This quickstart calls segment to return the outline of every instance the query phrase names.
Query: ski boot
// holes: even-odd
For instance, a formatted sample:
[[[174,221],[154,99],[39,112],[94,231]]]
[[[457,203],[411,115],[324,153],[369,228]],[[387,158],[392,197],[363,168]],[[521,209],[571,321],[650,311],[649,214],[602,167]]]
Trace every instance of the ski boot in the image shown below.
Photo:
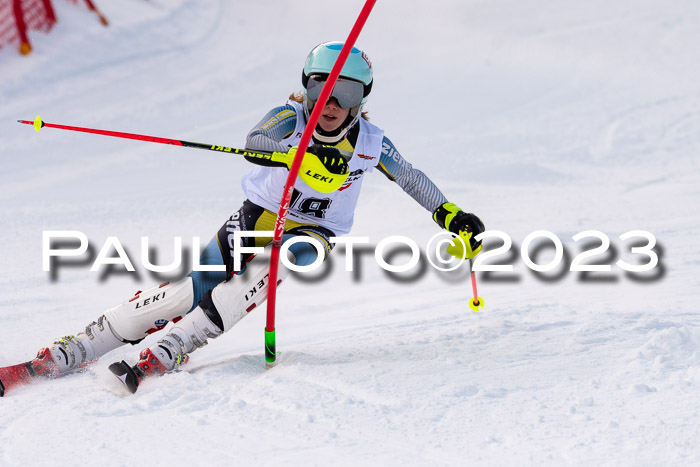
[[[4,396],[5,391],[9,390],[15,387],[31,383],[38,378],[55,378],[71,370],[75,363],[75,353],[72,346],[77,346],[79,343],[74,336],[67,336],[56,341],[51,347],[43,348],[39,350],[36,357],[31,361],[11,366],[0,368],[0,397]],[[56,355],[56,359],[52,354],[52,350]]]
[[[49,379],[61,376],[92,363],[105,353],[110,351],[124,343],[111,329],[105,317],[101,316],[97,321],[88,325],[85,330],[76,336],[66,336],[57,340],[51,346],[40,349],[33,360],[16,365],[0,368],[0,398],[9,389],[29,383],[39,379]]]
[[[141,351],[139,355],[139,360],[133,367],[123,360],[109,366],[109,370],[120,380],[131,393],[135,393],[144,378],[152,376],[160,376],[176,370],[189,360],[188,353],[207,344],[207,339],[217,337],[222,333],[221,329],[210,320],[202,309],[198,306],[183,319],[178,322],[165,336],[154,345]]]
[[[142,379],[149,376],[161,376],[170,370],[160,361],[150,348],[146,348],[141,351],[139,361],[133,366],[129,366],[129,364],[123,360],[109,366],[109,370],[121,381],[132,394],[135,393]],[[176,366],[187,363],[189,358],[186,354],[184,358],[179,361]]]
[[[93,362],[106,353],[124,344],[122,340],[114,333],[103,314],[97,321],[88,325],[84,331],[75,336],[69,335],[57,340],[50,346],[39,350],[36,358],[31,362],[37,375],[52,378],[58,377],[84,367]]]

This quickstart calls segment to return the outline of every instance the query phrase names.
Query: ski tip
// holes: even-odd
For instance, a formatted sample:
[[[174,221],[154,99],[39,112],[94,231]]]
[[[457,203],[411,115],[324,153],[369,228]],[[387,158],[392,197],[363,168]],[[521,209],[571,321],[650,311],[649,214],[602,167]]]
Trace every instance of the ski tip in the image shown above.
[[[3,397],[5,393],[5,389],[4,384],[3,386],[1,379],[0,381],[0,397]]]
[[[114,363],[109,366],[109,370],[121,381],[131,394],[134,394],[138,388],[139,384],[139,379],[135,372],[126,362],[122,360],[121,362]]]

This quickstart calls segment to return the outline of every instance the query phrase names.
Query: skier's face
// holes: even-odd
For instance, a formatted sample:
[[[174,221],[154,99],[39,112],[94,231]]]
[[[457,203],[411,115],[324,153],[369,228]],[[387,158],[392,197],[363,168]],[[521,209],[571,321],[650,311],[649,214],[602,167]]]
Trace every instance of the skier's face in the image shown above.
[[[331,97],[324,108],[324,109],[318,123],[322,130],[328,132],[332,132],[338,129],[346,119],[348,117],[350,110],[349,108],[345,109],[340,107],[335,97]]]

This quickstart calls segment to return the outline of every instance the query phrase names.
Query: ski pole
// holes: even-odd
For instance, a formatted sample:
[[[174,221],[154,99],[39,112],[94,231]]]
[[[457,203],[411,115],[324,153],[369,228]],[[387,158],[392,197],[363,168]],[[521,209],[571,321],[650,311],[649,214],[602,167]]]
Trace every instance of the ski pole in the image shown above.
[[[137,134],[72,126],[47,123],[41,120],[38,115],[34,121],[24,120],[18,120],[19,123],[33,125],[36,132],[45,127],[115,137],[157,143],[222,152],[268,160],[275,160],[275,153],[270,152],[254,151],[229,147],[220,145],[192,142],[181,140]]]
[[[473,260],[471,257],[469,260],[471,276],[472,287],[473,293],[473,299],[469,301],[469,306],[471,310],[476,312],[480,310],[484,306],[484,302],[482,298],[478,296],[477,290],[476,277],[475,272],[473,268]]]
[[[473,296],[469,301],[469,306],[471,310],[476,312],[485,306],[482,298],[478,296],[477,290],[476,277],[473,264],[473,259],[475,255],[471,247],[471,242],[472,232],[466,230],[464,231],[460,231],[447,248],[447,253],[462,261],[465,259],[469,259],[470,271],[472,286]],[[482,250],[477,249],[477,253]]]

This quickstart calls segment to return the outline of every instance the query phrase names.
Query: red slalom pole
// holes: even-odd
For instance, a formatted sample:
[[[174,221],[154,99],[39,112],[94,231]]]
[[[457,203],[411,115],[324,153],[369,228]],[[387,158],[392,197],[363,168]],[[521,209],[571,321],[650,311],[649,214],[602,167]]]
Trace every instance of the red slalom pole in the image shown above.
[[[276,295],[280,251],[284,227],[289,210],[294,187],[302,161],[311,139],[312,134],[343,67],[353,47],[371,12],[376,0],[367,0],[356,21],[335,63],[310,116],[302,136],[284,188],[275,225],[271,251],[267,305],[267,314],[265,332],[265,353],[266,365],[269,367],[273,365],[276,359],[275,317]]]
[[[182,146],[188,145],[185,141],[167,138],[115,131],[65,125],[43,122],[38,116],[36,121],[24,120],[18,120],[18,123],[31,125],[35,126],[36,131],[44,127],[64,130],[81,132],[100,135],[136,140],[158,143]],[[195,145],[198,143],[189,143]]]
[[[473,262],[471,259],[470,261],[471,279],[474,298],[474,303],[475,305],[479,305],[479,299],[477,291],[476,278],[475,272],[473,269]]]
[[[261,151],[253,151],[214,144],[193,142],[183,140],[138,134],[91,128],[63,125],[43,122],[38,115],[34,121],[26,120],[18,120],[18,123],[32,125],[38,131],[45,127],[93,134],[156,143],[221,152],[275,161],[275,157],[280,153],[265,152]]]
[[[473,268],[473,259],[469,259],[470,266],[471,278],[473,294],[473,298],[469,304],[470,309],[476,312],[484,306],[484,302],[482,298],[478,296],[477,290],[476,277],[475,272]]]

